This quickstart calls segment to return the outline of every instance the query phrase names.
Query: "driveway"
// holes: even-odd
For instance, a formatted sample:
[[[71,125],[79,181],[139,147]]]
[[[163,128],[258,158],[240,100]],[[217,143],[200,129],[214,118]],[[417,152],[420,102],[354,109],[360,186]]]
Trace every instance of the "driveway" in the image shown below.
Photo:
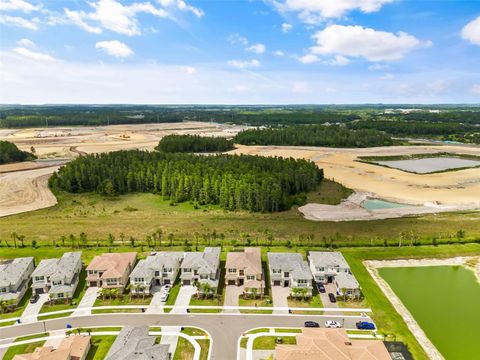
[[[164,308],[165,302],[164,302],[160,300],[161,296],[161,287],[154,287],[153,289],[152,287],[153,296],[151,301],[147,309],[146,308],[146,313],[152,314],[159,313],[164,313]]]
[[[225,291],[224,307],[225,306],[239,306],[239,297],[244,291],[244,287],[242,286],[231,285],[227,285]],[[238,309],[232,310],[225,309],[221,312],[230,313],[239,313]]]
[[[22,323],[29,323],[36,322],[37,320],[36,315],[38,315],[44,303],[46,303],[49,299],[49,294],[40,294],[38,299],[36,303],[33,304],[29,302],[26,307],[20,318]]]
[[[288,301],[287,299],[290,294],[290,287],[272,286],[271,290],[272,292],[273,307],[283,307],[288,308]],[[288,309],[284,309],[286,310],[274,310],[273,313],[276,314],[288,314]]]
[[[332,293],[334,294],[336,293],[334,284],[329,283],[331,284],[324,284],[326,291],[325,293],[320,293],[319,292],[322,303],[325,308],[339,308],[338,303],[334,303],[330,302],[330,300],[328,296],[328,293]]]
[[[186,314],[191,298],[196,292],[196,288],[191,285],[185,285],[181,286],[174,305],[182,308],[175,308],[171,310],[171,313],[176,314]],[[178,341],[178,336],[162,336],[159,344],[164,344],[169,345],[169,353],[174,356]],[[180,332],[182,327],[178,326],[162,326],[161,329],[166,332]]]
[[[98,296],[100,289],[101,288],[95,287],[89,287],[86,291],[79,304],[76,310],[75,310],[73,314],[78,316],[81,315],[87,315],[91,314],[91,310],[86,308],[94,307],[93,306]]]

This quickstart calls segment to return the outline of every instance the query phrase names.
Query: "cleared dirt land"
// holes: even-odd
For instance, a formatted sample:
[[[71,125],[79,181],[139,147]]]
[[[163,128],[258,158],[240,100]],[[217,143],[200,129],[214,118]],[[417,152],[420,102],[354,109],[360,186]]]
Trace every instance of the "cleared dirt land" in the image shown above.
[[[23,129],[8,129],[0,130],[0,140],[6,140],[14,143],[23,150],[31,151],[32,146],[41,161],[10,164],[0,166],[0,217],[39,209],[49,207],[56,204],[57,200],[48,188],[48,178],[58,167],[60,163],[76,157],[82,154],[106,152],[119,150],[138,149],[152,150],[163,136],[171,134],[195,134],[207,136],[234,136],[243,127],[195,122],[134,125],[114,125],[106,127],[70,127]]]

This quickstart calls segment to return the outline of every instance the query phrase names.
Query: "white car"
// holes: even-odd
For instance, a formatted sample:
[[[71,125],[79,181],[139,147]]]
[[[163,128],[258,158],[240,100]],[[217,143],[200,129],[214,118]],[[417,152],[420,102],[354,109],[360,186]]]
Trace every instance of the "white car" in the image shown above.
[[[342,326],[339,322],[331,320],[325,322],[325,327],[328,328],[341,328]]]
[[[162,292],[160,297],[160,301],[162,302],[166,302],[169,296],[169,292]]]
[[[163,286],[162,286],[161,290],[162,294],[164,292],[169,293],[171,288],[171,285],[167,284]]]

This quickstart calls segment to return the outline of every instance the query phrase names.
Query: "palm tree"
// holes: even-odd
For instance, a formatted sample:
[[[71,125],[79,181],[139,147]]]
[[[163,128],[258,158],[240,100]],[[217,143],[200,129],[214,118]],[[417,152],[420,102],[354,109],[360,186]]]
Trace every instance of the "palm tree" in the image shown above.
[[[299,296],[300,292],[301,289],[299,288],[292,288],[291,291],[292,295],[296,298]]]
[[[16,243],[17,238],[17,234],[16,232],[12,232],[11,235],[12,239],[14,243],[14,248],[17,248],[17,241]]]
[[[346,288],[342,288],[341,291],[343,295],[344,301],[346,301],[347,290]]]
[[[206,282],[202,282],[204,283],[200,283],[200,289],[202,290],[204,297],[208,297],[206,296],[211,292],[212,288],[210,284]]]

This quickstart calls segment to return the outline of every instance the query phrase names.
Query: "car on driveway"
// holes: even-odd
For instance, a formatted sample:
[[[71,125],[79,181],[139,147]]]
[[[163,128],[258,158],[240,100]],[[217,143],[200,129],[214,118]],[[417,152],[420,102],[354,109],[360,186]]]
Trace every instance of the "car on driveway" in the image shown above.
[[[328,293],[328,297],[329,297],[331,303],[336,303],[336,298],[334,294],[332,293]]]
[[[162,302],[166,302],[169,296],[169,292],[162,292],[160,296],[160,301]]]
[[[40,296],[37,294],[33,294],[30,299],[30,303],[34,304],[35,303],[38,301]]]
[[[316,283],[318,291],[321,293],[325,293],[326,291],[325,287],[324,287],[323,283]]]
[[[373,323],[364,321],[360,321],[362,322],[357,322],[356,325],[357,329],[366,330],[375,330],[375,325]]]
[[[305,327],[316,328],[320,327],[320,326],[317,322],[311,321],[306,321],[304,324]]]
[[[331,320],[325,322],[325,327],[328,328],[341,328],[342,326],[339,322]]]

